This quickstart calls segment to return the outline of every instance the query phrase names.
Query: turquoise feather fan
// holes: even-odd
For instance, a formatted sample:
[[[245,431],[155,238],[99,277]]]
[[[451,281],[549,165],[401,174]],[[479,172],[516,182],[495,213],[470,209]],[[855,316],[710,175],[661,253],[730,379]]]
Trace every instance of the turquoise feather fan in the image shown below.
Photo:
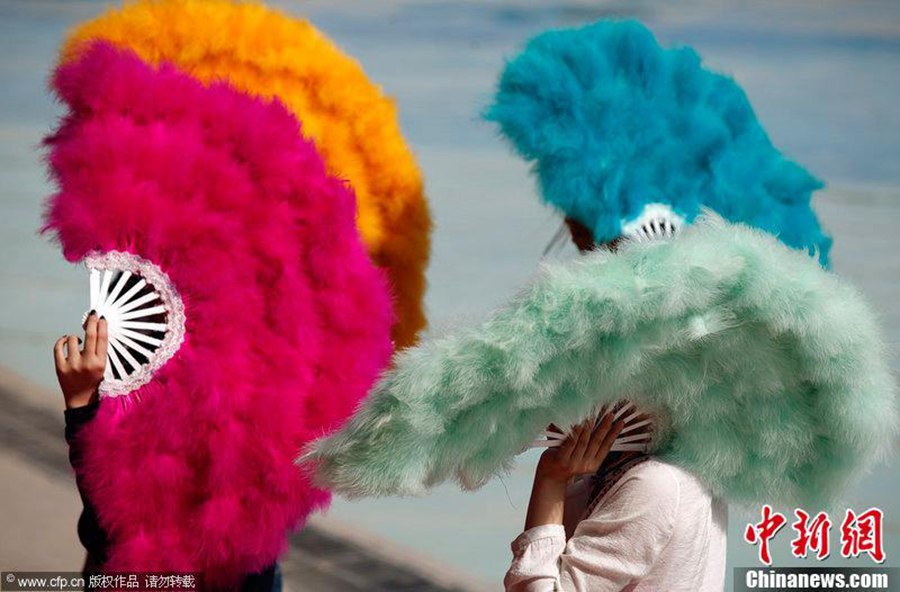
[[[896,412],[894,386],[876,320],[858,292],[803,253],[787,248],[770,235],[709,214],[672,241],[628,242],[616,253],[600,250],[568,264],[546,266],[537,281],[481,325],[429,340],[400,354],[354,417],[342,430],[313,444],[299,461],[315,463],[318,482],[350,497],[424,493],[431,486],[455,477],[465,488],[476,487],[510,467],[512,461],[548,424],[571,425],[602,405],[626,397],[660,417],[655,454],[694,473],[717,494],[737,503],[827,504],[836,500],[845,486],[887,453],[895,432]]]
[[[663,48],[645,25],[635,21],[602,20],[587,26],[546,31],[533,38],[503,68],[492,104],[484,117],[497,123],[504,137],[533,168],[543,200],[589,228],[598,242],[613,241],[646,214],[645,208],[666,208],[679,224],[690,223],[703,208],[711,208],[728,220],[748,224],[776,235],[786,244],[816,254],[826,267],[832,239],[824,232],[811,205],[811,196],[823,183],[776,148],[759,121],[743,89],[730,77],[706,68],[697,52],[688,47]]]

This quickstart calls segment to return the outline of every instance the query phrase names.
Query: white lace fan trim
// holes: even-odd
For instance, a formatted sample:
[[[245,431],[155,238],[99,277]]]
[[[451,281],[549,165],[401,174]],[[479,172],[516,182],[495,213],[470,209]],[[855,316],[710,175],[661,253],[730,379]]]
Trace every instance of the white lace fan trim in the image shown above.
[[[118,251],[94,252],[85,257],[84,264],[90,270],[91,308],[108,320],[109,344],[106,374],[99,387],[100,395],[110,397],[125,395],[148,383],[156,372],[180,349],[185,337],[185,312],[183,302],[167,274],[154,263],[134,254]],[[156,314],[165,314],[165,323],[134,320]],[[148,331],[164,334],[161,339],[147,334]],[[146,358],[146,362],[138,363],[135,352]],[[123,360],[132,368],[130,372],[125,370]],[[113,371],[114,366],[118,376]]]

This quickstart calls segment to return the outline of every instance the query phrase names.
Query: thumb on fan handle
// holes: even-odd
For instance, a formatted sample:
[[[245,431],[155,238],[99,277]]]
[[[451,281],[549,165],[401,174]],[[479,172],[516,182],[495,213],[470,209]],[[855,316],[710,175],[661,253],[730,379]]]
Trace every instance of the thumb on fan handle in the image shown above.
[[[92,310],[84,323],[85,335],[83,340],[74,335],[65,335],[58,339],[53,348],[56,373],[67,409],[83,407],[95,401],[99,395],[98,388],[103,378],[107,363],[107,355],[109,346],[107,321]],[[79,350],[79,342],[83,346]]]

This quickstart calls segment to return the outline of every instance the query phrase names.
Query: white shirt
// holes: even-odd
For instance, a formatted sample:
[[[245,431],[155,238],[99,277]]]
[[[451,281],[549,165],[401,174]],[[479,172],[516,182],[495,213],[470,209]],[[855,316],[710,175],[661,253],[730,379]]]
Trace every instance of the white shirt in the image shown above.
[[[566,511],[569,536],[564,525],[541,525],[525,531],[512,542],[513,561],[504,581],[507,592],[598,592],[611,591],[722,592],[725,581],[727,506],[688,472],[653,458],[630,469],[600,500],[590,516],[583,516],[588,491],[584,481],[567,490]]]

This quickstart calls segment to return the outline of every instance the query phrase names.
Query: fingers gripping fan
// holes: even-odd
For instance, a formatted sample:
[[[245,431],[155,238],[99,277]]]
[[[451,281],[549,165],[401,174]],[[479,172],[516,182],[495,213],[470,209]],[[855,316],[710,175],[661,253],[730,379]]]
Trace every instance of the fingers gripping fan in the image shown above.
[[[198,571],[209,588],[237,589],[243,577],[271,566],[286,545],[286,537],[312,511],[329,503],[329,493],[312,485],[293,465],[293,458],[306,442],[343,424],[389,359],[392,316],[388,290],[381,272],[369,261],[356,229],[354,198],[344,183],[329,176],[313,144],[303,138],[298,121],[281,104],[253,98],[220,83],[206,86],[165,64],[150,66],[128,51],[98,42],[54,72],[53,88],[69,110],[59,130],[48,139],[49,163],[59,191],[49,199],[44,228],[55,236],[69,261],[85,263],[90,270],[91,306],[109,320],[109,362],[96,417],[82,434],[84,488],[110,541],[104,571]]]
[[[107,321],[108,331],[108,357],[104,379],[99,388],[101,395],[114,396],[128,393],[148,382],[152,377],[179,349],[184,339],[185,324],[184,305],[165,272],[151,262],[126,252],[113,251],[108,253],[91,255],[84,259],[90,271],[90,308]]]

